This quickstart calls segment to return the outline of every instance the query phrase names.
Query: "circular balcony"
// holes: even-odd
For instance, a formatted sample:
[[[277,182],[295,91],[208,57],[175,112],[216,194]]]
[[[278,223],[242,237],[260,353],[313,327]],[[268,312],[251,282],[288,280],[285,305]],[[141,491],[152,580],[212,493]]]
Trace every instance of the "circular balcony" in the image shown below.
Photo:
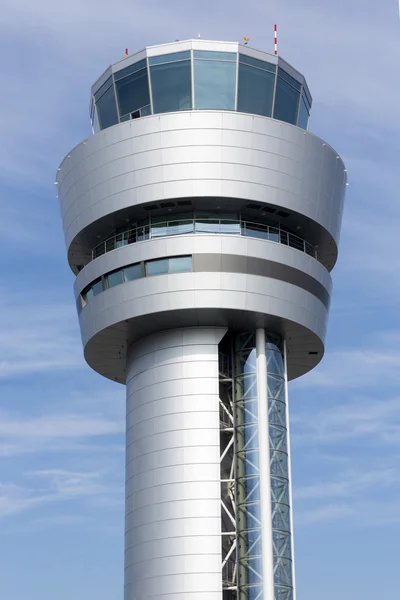
[[[120,247],[146,240],[164,237],[194,234],[203,234],[238,235],[256,238],[282,244],[292,247],[313,257],[323,264],[322,260],[318,253],[317,248],[302,238],[282,228],[279,224],[271,225],[241,220],[206,218],[189,218],[175,220],[169,219],[155,223],[151,222],[117,232],[93,248],[90,261]]]

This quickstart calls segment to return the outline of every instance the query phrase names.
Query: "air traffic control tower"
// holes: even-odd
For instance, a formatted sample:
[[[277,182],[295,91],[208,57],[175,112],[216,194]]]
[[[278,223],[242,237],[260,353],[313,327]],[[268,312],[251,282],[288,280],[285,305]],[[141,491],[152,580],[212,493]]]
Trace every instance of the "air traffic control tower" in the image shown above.
[[[101,375],[126,385],[126,455],[125,600],[295,600],[294,560],[287,382],[309,372],[322,359],[331,292],[331,272],[336,261],[346,179],[344,162],[328,144],[307,131],[312,99],[304,77],[280,57],[234,43],[192,40],[149,47],[110,66],[91,89],[90,113],[94,134],[71,151],[58,169],[57,184],[70,267],[76,275],[75,292],[86,362]]]

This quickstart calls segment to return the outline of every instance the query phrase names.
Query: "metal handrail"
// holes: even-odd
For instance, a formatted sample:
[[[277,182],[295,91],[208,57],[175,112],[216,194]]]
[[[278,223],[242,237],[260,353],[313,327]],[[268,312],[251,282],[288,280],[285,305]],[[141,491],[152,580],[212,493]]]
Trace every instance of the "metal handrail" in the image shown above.
[[[322,262],[315,247],[304,239],[283,229],[279,225],[275,226],[248,221],[238,220],[203,218],[191,218],[144,225],[113,235],[94,247],[91,253],[92,260],[108,252],[120,247],[141,241],[179,235],[196,234],[215,234],[238,235],[257,238],[280,243],[298,249]]]

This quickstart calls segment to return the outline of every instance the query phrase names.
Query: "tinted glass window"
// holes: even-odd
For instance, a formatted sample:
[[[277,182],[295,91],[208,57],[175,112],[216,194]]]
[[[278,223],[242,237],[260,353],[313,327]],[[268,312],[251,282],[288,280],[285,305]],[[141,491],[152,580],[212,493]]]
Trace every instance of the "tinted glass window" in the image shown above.
[[[195,108],[200,109],[211,109],[234,110],[235,106],[236,72],[236,62],[223,62],[211,60],[194,60],[194,67],[195,95]]]
[[[148,105],[141,108],[140,113],[141,116],[147,116],[151,114],[151,107],[152,106]]]
[[[186,272],[192,270],[192,258],[189,256],[185,257],[181,257],[173,258],[169,259],[169,273]]]
[[[157,65],[162,63],[166,63],[173,62],[186,59],[190,59],[190,51],[184,51],[162,55],[153,57],[149,57],[149,65]]]
[[[301,86],[300,82],[299,82],[287,73],[282,69],[278,67],[278,75],[288,83],[300,91],[301,87]]]
[[[102,292],[103,290],[103,284],[102,280],[100,280],[95,283],[94,283],[92,287],[93,295],[95,296]]]
[[[89,302],[93,297],[93,290],[91,287],[87,292],[83,294],[83,297],[86,302]]]
[[[94,105],[92,116],[92,124],[93,132],[96,133],[99,131],[99,124],[97,116],[96,108]]]
[[[116,81],[125,77],[126,77],[131,74],[141,70],[145,68],[147,68],[147,63],[146,59],[144,59],[125,68],[121,70],[114,73],[114,80]]]
[[[243,112],[261,115],[269,117],[272,115],[272,108],[275,78],[275,74],[273,73],[240,63],[239,68],[238,99],[238,111]]]
[[[107,284],[108,288],[110,288],[120,284],[123,283],[123,272],[124,271],[120,270],[109,274],[107,277]]]
[[[182,62],[169,63],[151,67],[151,79],[154,113],[159,113],[191,109],[192,105],[191,90],[191,61],[180,61]]]
[[[300,103],[299,115],[298,120],[298,126],[304,129],[307,129],[309,116],[308,109],[304,101],[304,99],[302,99]]]
[[[104,82],[106,83],[102,84],[100,88],[95,92],[94,97],[95,101],[99,100],[100,97],[112,86],[113,82],[112,77],[110,77]]]
[[[118,121],[116,103],[114,92],[114,87],[112,86],[103,94],[96,104],[97,108],[97,112],[99,123],[100,129],[104,129],[111,126],[116,124]]]
[[[125,281],[132,281],[141,278],[142,274],[141,273],[141,266],[140,264],[136,264],[129,267],[125,267],[124,269]]]
[[[133,112],[142,107],[149,105],[150,100],[147,69],[143,69],[117,81],[116,86],[120,115],[125,115]]]
[[[306,84],[303,87],[303,94],[305,98],[306,104],[308,105],[309,109],[311,109],[312,101],[310,93]]]
[[[236,61],[237,57],[236,53],[227,52],[205,51],[198,50],[194,50],[193,53],[194,58],[210,59],[219,60],[223,60]]]
[[[162,259],[160,260],[150,261],[146,263],[146,275],[150,276],[155,275],[161,274],[168,273],[168,259]]]
[[[283,121],[293,124],[297,124],[297,115],[300,96],[299,92],[278,76],[277,82],[274,112],[274,118]]]
[[[276,72],[276,65],[260,60],[244,55],[239,54],[239,62],[244,63],[261,69],[270,71],[274,73]]]

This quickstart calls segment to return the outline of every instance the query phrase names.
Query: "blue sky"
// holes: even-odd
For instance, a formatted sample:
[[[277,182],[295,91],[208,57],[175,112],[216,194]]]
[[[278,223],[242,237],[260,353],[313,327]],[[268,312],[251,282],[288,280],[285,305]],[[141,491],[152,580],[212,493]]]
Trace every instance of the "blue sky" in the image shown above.
[[[249,35],[253,46],[272,51],[274,23],[279,23],[279,53],[306,75],[314,100],[310,129],[333,145],[344,159],[350,175],[339,260],[334,273],[334,295],[325,359],[313,373],[290,385],[297,579],[299,600],[346,600],[396,597],[400,531],[400,330],[398,303],[400,289],[399,116],[400,27],[396,0],[377,2],[355,0],[284,2],[185,0],[110,3],[103,0],[16,0],[2,0],[0,20],[0,59],[2,79],[0,98],[0,238],[2,243],[0,297],[0,598],[40,600],[121,600],[123,572],[124,389],[95,375],[83,361],[72,290],[73,276],[67,266],[54,180],[58,164],[69,149],[90,134],[88,114],[89,86],[110,63],[119,59],[127,46],[131,52],[148,45],[195,37],[237,40]]]

